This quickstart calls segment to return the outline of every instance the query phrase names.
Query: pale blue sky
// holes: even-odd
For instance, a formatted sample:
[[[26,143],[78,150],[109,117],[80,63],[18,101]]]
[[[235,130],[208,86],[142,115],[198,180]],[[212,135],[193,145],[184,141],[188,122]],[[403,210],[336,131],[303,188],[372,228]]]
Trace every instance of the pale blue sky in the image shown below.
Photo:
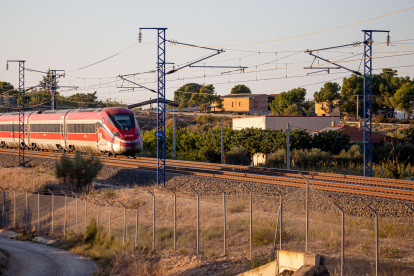
[[[306,76],[310,71],[300,70],[305,66],[309,66],[312,60],[310,56],[302,52],[279,61],[277,65],[273,63],[257,67],[257,82],[256,75],[256,65],[273,61],[276,57],[281,58],[298,51],[345,44],[363,40],[362,29],[383,29],[390,30],[391,41],[414,39],[414,9],[361,24],[318,34],[285,40],[247,45],[225,46],[280,39],[320,31],[362,21],[414,6],[414,1],[403,0],[395,1],[221,1],[67,1],[19,1],[3,0],[0,4],[2,12],[0,34],[0,73],[4,71],[7,59],[25,59],[27,68],[39,70],[64,69],[68,71],[66,78],[59,81],[61,85],[76,85],[82,88],[79,92],[92,92],[96,90],[101,99],[114,98],[125,103],[140,102],[156,95],[146,91],[123,92],[119,93],[115,83],[101,85],[115,80],[117,75],[139,72],[154,69],[156,60],[156,47],[151,44],[139,44],[109,60],[83,70],[71,71],[109,57],[137,43],[138,27],[167,27],[167,38],[191,44],[215,46],[226,49],[226,52],[206,61],[206,65],[234,65],[251,66],[245,73],[220,76],[220,70],[191,68],[167,77],[167,98],[172,99],[174,90],[188,82],[214,84],[218,94],[226,95],[235,84],[242,83],[250,87],[253,93],[275,93],[301,86],[307,89],[307,98],[313,98],[313,93],[322,86],[322,82],[336,79],[341,85],[343,77],[350,75],[344,70],[337,70],[328,74]],[[168,46],[167,51],[167,61],[179,64],[210,53],[208,50]],[[402,52],[403,56],[374,59],[374,68],[405,66],[414,65],[414,55],[409,52]],[[393,47],[383,47],[374,51],[374,56],[395,52],[414,50],[414,40],[396,42]],[[340,49],[334,52],[320,52],[325,58],[348,59],[354,54],[362,53],[362,47]],[[10,71],[0,74],[0,81],[8,81],[17,86],[17,64],[10,64]],[[136,81],[156,89],[155,74],[148,74]],[[156,43],[156,31],[144,31],[143,38],[144,43]],[[27,87],[38,83],[41,78],[38,74],[27,72]],[[414,66],[397,68],[401,76],[414,77]],[[374,34],[374,41],[385,42],[386,34]],[[358,69],[358,60],[342,64],[353,69]],[[63,91],[63,95],[70,95],[76,91]],[[385,44],[374,44],[375,49]],[[233,50],[256,51],[243,52]],[[190,79],[196,76],[201,78]]]

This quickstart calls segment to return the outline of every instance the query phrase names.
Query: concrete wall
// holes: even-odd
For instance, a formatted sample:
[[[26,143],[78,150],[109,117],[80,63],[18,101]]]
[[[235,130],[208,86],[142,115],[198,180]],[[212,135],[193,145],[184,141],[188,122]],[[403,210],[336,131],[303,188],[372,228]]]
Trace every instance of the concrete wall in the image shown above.
[[[257,117],[238,118],[233,118],[233,129],[236,130],[240,130],[244,128],[248,128],[253,127],[258,128],[265,129],[265,116],[255,116]]]
[[[258,117],[237,118],[233,118],[233,130],[239,130],[243,128],[248,128],[253,127],[257,128],[277,130],[281,129],[286,130],[286,124],[289,123],[292,130],[298,129],[298,128],[302,129],[306,128],[308,132],[312,131],[316,131],[327,127],[332,126],[332,121],[334,125],[340,124],[340,117],[310,116],[256,116]]]
[[[264,116],[268,111],[268,95],[253,95],[255,96],[237,97],[227,97],[223,98],[223,107],[226,112],[236,112],[245,113],[251,115],[262,115],[265,111]]]

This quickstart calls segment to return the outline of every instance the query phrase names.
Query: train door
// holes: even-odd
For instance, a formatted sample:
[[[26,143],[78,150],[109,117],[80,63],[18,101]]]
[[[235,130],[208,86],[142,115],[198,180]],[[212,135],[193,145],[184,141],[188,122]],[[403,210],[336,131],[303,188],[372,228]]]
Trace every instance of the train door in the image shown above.
[[[60,133],[61,147],[64,149],[66,149],[65,140],[65,127],[64,120],[65,116],[63,116],[65,115],[61,116],[60,121]]]

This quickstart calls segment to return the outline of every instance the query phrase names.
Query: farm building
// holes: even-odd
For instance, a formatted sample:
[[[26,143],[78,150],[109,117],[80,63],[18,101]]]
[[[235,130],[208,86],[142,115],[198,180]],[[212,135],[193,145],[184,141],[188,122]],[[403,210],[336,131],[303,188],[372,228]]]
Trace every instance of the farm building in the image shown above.
[[[269,102],[273,101],[275,96],[271,96],[264,94],[231,94],[229,95],[221,96],[221,99],[223,99],[223,108],[225,109],[225,113],[231,113],[251,115],[266,115],[271,113],[269,106]]]
[[[245,128],[249,128],[254,127],[256,128],[278,130],[281,129],[286,129],[286,124],[289,123],[292,130],[297,129],[306,129],[310,132],[319,130],[330,126],[339,124],[340,120],[340,116],[329,116],[331,117],[323,116],[254,116],[256,117],[238,118],[233,118],[233,130],[239,130]]]

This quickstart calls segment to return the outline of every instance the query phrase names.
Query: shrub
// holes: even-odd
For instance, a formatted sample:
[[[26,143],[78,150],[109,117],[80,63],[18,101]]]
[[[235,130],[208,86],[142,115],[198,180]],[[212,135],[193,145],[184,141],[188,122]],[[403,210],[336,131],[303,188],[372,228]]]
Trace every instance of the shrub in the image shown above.
[[[254,246],[255,245],[261,246],[270,244],[274,239],[275,235],[275,226],[270,226],[267,222],[264,226],[259,228],[259,230],[254,232],[252,238]]]
[[[73,192],[82,193],[86,193],[90,191],[92,187],[92,183],[103,166],[99,159],[93,155],[89,158],[83,158],[80,152],[76,152],[75,157],[72,159],[66,155],[62,156],[60,161],[55,165],[55,171],[56,177],[62,181],[63,185],[65,185]]]
[[[242,146],[236,147],[237,146],[230,148],[230,151],[225,154],[225,158],[226,164],[239,165],[249,165],[250,163],[250,161],[246,151],[245,150]]]
[[[404,134],[404,143],[407,143],[414,144],[414,127],[410,127],[410,128],[405,129]]]
[[[239,213],[244,211],[246,207],[246,203],[241,200],[240,200],[236,202],[235,201],[232,205],[231,203],[227,209],[230,213]]]
[[[316,148],[314,148],[310,150],[301,150],[293,151],[292,154],[292,158],[295,164],[296,165],[305,167],[318,165],[322,165],[326,164],[329,160],[330,156],[330,152],[324,152],[320,149]]]
[[[399,258],[402,256],[397,248],[389,247],[382,247],[379,249],[379,253],[382,258]]]
[[[270,156],[268,162],[271,167],[285,167],[286,165],[286,150],[284,149],[278,149],[277,151]]]
[[[338,155],[334,156],[332,158],[340,164],[344,165],[352,163],[353,164],[359,164],[363,162],[363,154],[360,146],[356,144],[351,146],[349,150],[347,151],[343,149]]]

